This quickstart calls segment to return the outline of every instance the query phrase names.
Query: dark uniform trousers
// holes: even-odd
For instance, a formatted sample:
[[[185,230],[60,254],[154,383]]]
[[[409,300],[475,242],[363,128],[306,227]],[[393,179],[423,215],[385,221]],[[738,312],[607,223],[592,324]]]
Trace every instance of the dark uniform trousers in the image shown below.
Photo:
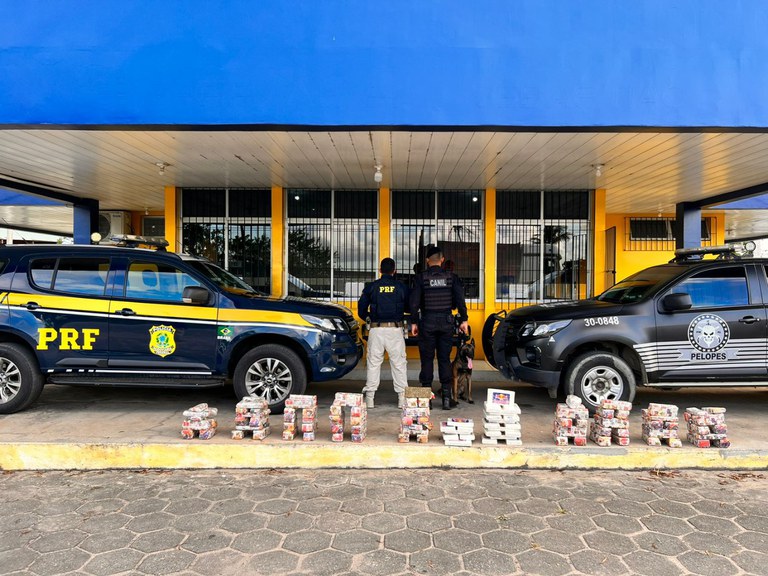
[[[421,385],[431,387],[433,378],[435,351],[437,351],[438,369],[439,380],[444,391],[451,385],[452,381],[451,363],[450,356],[453,343],[454,319],[450,311],[445,312],[427,312],[423,314],[419,327],[419,340],[418,344],[421,362],[421,369],[419,378]]]

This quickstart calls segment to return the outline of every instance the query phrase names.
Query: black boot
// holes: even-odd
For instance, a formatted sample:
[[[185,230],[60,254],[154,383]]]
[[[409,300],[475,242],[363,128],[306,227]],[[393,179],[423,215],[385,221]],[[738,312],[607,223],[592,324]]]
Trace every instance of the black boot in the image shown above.
[[[442,389],[442,406],[443,410],[448,410],[452,409],[451,396],[451,392],[450,388],[444,387]]]

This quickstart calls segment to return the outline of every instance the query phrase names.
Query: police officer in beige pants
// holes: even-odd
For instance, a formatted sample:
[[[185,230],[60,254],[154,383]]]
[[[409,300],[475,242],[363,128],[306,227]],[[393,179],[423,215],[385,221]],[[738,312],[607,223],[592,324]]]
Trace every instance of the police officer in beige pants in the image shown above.
[[[358,303],[358,314],[361,319],[371,322],[367,346],[367,379],[363,391],[368,409],[374,407],[374,397],[380,383],[380,371],[385,351],[389,356],[394,388],[398,396],[398,406],[402,406],[404,392],[407,385],[407,368],[406,349],[403,328],[404,313],[408,302],[408,291],[405,285],[395,279],[396,263],[392,258],[384,258],[380,265],[381,278],[365,286]]]

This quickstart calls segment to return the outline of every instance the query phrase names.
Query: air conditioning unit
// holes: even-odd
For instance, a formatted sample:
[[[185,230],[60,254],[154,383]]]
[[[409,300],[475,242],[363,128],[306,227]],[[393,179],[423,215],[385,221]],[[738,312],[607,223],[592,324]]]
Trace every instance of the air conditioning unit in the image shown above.
[[[115,235],[131,234],[131,217],[130,212],[124,211],[99,211],[99,222],[98,231],[102,238],[106,240]]]

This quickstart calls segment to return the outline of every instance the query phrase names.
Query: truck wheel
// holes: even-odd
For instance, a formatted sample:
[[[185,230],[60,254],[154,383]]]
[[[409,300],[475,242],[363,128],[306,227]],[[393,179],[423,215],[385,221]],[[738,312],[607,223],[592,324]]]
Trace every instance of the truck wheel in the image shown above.
[[[0,343],[0,414],[9,414],[21,411],[37,400],[42,391],[44,383],[43,377],[39,370],[36,360],[30,352],[20,345],[11,343]]]
[[[635,376],[627,363],[616,355],[606,352],[589,352],[576,358],[567,369],[565,377],[565,385],[566,393],[578,396],[589,410],[593,413],[603,399],[633,401],[635,393]]]
[[[303,394],[306,388],[307,380],[305,369],[303,364],[295,352],[283,346],[270,344],[257,347],[245,354],[238,363],[234,372],[233,381],[233,386],[238,398],[246,396],[255,396],[267,400],[272,412],[279,412],[283,410],[286,400],[290,394]]]

